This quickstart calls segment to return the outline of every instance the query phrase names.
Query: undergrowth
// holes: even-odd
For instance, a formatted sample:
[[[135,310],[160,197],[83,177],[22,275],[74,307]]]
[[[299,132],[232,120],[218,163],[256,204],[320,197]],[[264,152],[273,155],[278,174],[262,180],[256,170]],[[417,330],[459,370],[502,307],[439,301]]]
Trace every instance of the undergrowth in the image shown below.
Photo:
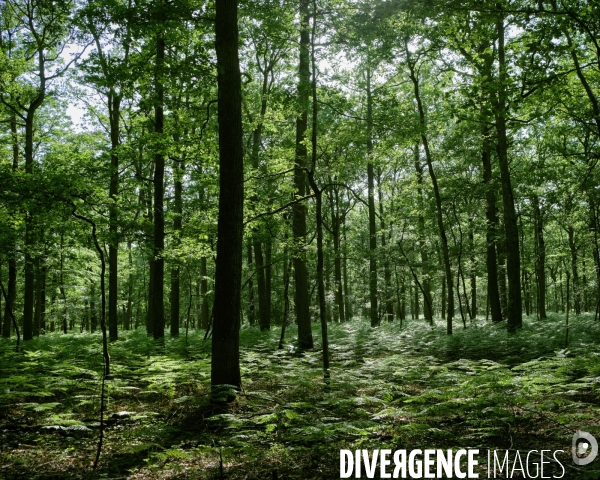
[[[300,352],[294,347],[297,330],[288,328],[286,348],[278,351],[279,330],[241,329],[241,360],[243,392],[231,405],[214,405],[209,402],[210,341],[202,342],[203,331],[190,334],[187,344],[185,338],[167,339],[159,346],[142,331],[121,332],[122,339],[109,345],[113,374],[107,381],[107,423],[103,451],[97,471],[91,469],[98,437],[102,362],[100,334],[48,334],[25,344],[22,353],[14,353],[14,339],[0,341],[0,478],[153,478],[304,479],[339,478],[339,449],[469,448],[529,451],[535,449],[564,450],[565,478],[600,478],[599,459],[583,470],[575,470],[570,459],[571,437],[579,428],[600,437],[600,323],[585,315],[572,318],[567,348],[563,316],[554,315],[548,320],[525,319],[524,328],[513,336],[506,333],[503,325],[496,326],[479,320],[447,337],[441,320],[433,328],[421,321],[393,322],[372,330],[365,320],[330,325],[331,389],[324,393],[318,327],[315,323],[316,349]]]

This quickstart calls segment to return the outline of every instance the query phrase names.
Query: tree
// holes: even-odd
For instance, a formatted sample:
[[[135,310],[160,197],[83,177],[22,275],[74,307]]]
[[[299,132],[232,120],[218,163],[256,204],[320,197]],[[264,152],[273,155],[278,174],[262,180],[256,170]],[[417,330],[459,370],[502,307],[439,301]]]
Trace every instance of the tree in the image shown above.
[[[220,169],[219,186],[220,190],[215,281],[214,319],[212,347],[211,381],[215,394],[223,384],[241,388],[241,377],[239,363],[239,325],[241,310],[241,286],[243,235],[243,201],[244,197],[241,95],[241,79],[238,52],[237,0],[216,0],[215,41],[217,58],[219,147]]]

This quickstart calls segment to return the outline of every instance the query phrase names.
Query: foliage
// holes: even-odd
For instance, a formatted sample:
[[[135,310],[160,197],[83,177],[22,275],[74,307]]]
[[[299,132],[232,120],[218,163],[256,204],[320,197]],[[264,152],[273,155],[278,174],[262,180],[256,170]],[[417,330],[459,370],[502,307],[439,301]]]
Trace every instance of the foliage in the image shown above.
[[[277,350],[278,332],[243,328],[241,332],[241,363],[244,386],[237,400],[227,407],[209,403],[210,342],[204,342],[198,332],[188,338],[166,339],[164,347],[138,332],[130,332],[111,346],[113,376],[107,380],[108,402],[105,451],[97,475],[129,474],[133,478],[213,478],[222,466],[228,478],[267,478],[274,469],[283,478],[337,478],[340,448],[463,448],[532,450],[541,448],[565,450],[566,461],[572,435],[578,428],[598,434],[600,361],[596,350],[600,337],[600,326],[586,315],[571,324],[569,348],[564,348],[564,319],[554,314],[547,321],[528,318],[522,332],[510,336],[505,330],[478,320],[449,338],[441,321],[432,327],[424,322],[388,323],[372,330],[363,320],[330,325],[331,392],[323,392],[319,349],[297,353],[292,342]],[[101,361],[99,334],[50,334],[28,343],[25,351],[15,355],[8,340],[1,341],[4,366],[0,383],[2,464],[4,475],[72,477],[86,474],[93,457],[98,430]],[[568,467],[568,475],[581,475]]]

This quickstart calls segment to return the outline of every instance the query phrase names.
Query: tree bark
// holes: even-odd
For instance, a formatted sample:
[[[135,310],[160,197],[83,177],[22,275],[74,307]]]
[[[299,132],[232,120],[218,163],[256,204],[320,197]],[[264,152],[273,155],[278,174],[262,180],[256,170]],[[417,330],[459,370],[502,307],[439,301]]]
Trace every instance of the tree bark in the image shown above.
[[[305,197],[306,185],[306,176],[305,172],[307,156],[306,135],[308,120],[308,109],[310,94],[309,46],[310,42],[309,27],[309,0],[300,0],[300,31],[298,101],[301,113],[296,120],[296,136],[294,176],[295,197]],[[298,341],[300,349],[308,349],[313,347],[313,340],[309,308],[308,277],[306,263],[306,215],[307,207],[304,202],[297,202],[292,206],[293,220],[293,232],[295,248],[294,256],[295,310],[298,327]]]
[[[410,76],[414,89],[414,94],[417,106],[420,122],[421,138],[424,149],[430,176],[432,183],[436,204],[436,214],[439,232],[441,238],[444,267],[447,283],[448,300],[447,325],[447,334],[452,335],[452,324],[454,309],[454,303],[453,282],[448,243],[443,218],[443,213],[440,193],[436,175],[433,168],[432,157],[429,146],[426,130],[426,122],[425,113],[422,102],[419,89],[419,82],[415,70],[415,65],[411,63],[408,46],[406,46],[410,71]]]
[[[248,322],[251,327],[255,324],[255,316],[254,293],[254,286],[252,278],[253,272],[252,246],[248,241],[247,250],[247,261],[249,273],[250,277],[248,281],[248,299],[249,303],[248,312]]]
[[[507,111],[506,92],[507,70],[504,45],[505,35],[504,17],[501,13],[497,21],[499,77],[495,112],[497,136],[497,149],[501,178],[507,264],[508,296],[506,318],[507,316],[507,328],[509,332],[513,332],[522,327],[522,310],[521,275],[518,227],[508,159],[508,146],[506,121]]]
[[[492,183],[491,148],[490,142],[491,129],[487,124],[486,119],[482,117],[482,149],[483,181],[486,187],[486,259],[487,281],[487,293],[491,317],[493,322],[497,323],[502,321],[502,310],[500,298],[498,279],[498,263],[496,254],[497,234],[497,228],[498,222],[496,204],[496,196],[494,187]]]
[[[536,194],[533,198],[535,236],[536,252],[536,267],[537,289],[537,304],[538,314],[540,319],[547,319],[546,306],[546,272],[545,268],[546,258],[546,251],[543,226],[543,216],[540,207],[539,197]]]
[[[389,262],[386,253],[386,226],[384,216],[383,196],[381,184],[381,171],[378,169],[378,195],[380,219],[381,239],[381,245],[384,258],[383,264],[384,268],[384,296],[385,316],[387,321],[393,321],[394,317],[392,292],[391,283],[391,272]]]
[[[155,83],[156,93],[154,111],[155,115],[154,123],[156,138],[154,161],[154,176],[153,180],[154,194],[153,210],[154,228],[152,291],[152,297],[153,323],[152,328],[154,340],[164,338],[165,319],[164,314],[164,196],[164,179],[165,167],[163,138],[164,122],[164,97],[163,70],[165,54],[165,45],[164,32],[160,31],[156,37],[156,50]]]
[[[16,263],[16,247],[14,238],[11,236],[8,248],[8,273],[7,296],[4,313],[5,321],[3,325],[2,333],[2,337],[9,338],[11,333],[11,322],[6,320],[10,318],[10,313],[14,311],[14,306],[16,295],[17,272]],[[18,170],[19,152],[19,147],[17,127],[16,116],[13,111],[10,120],[10,125],[12,141],[12,148],[13,158],[12,167],[14,173]]]
[[[417,176],[417,202],[419,210],[418,225],[419,245],[419,249],[421,253],[422,269],[422,277],[423,275],[422,285],[424,293],[424,316],[431,324],[433,321],[433,313],[431,310],[432,301],[431,290],[431,285],[429,275],[429,261],[428,252],[425,243],[425,221],[423,213],[424,210],[422,185],[423,183],[423,167],[421,164],[419,152],[419,145],[416,143],[414,153],[415,168]]]
[[[578,259],[578,253],[574,235],[574,228],[570,225],[567,230],[568,236],[569,246],[571,255],[572,277],[572,285],[574,304],[575,314],[580,316],[581,310],[581,300],[579,280]]]
[[[372,328],[379,325],[378,306],[378,287],[377,264],[377,240],[376,219],[374,197],[374,167],[373,163],[372,112],[371,69],[369,64],[367,66],[366,72],[367,80],[366,92],[367,96],[367,163],[368,191],[369,242],[369,288],[370,310],[370,319]]]
[[[185,165],[184,164],[185,158],[183,154],[179,160],[174,159],[173,170],[174,183],[173,222],[173,234],[174,238],[173,243],[175,247],[179,245],[182,226],[183,203],[182,201],[183,179]],[[179,335],[180,325],[180,262],[177,259],[171,270],[171,297],[170,328],[170,334],[175,337]],[[174,135],[175,142],[179,143],[179,135]]]
[[[241,376],[239,362],[239,335],[241,304],[241,285],[242,267],[244,182],[241,80],[238,51],[237,0],[216,0],[215,39],[217,60],[219,155],[220,164],[218,221],[217,232],[217,252],[215,278],[215,294],[213,312],[211,383],[214,395],[221,396],[220,385],[230,385],[241,389]]]
[[[110,341],[114,341],[118,339],[117,317],[118,293],[118,247],[119,243],[118,234],[118,208],[117,203],[118,199],[119,177],[119,162],[118,149],[120,142],[120,111],[121,95],[117,95],[112,92],[108,95],[111,147],[111,160],[110,175],[109,196],[111,201],[109,211],[109,253],[108,257],[109,269],[108,316],[109,337]]]
[[[333,240],[334,260],[334,289],[335,301],[337,309],[337,316],[340,322],[345,322],[345,301],[342,280],[342,271],[341,250],[340,246],[341,242],[341,224],[339,198],[339,192],[337,187],[332,187],[328,196],[330,204],[331,216],[331,231]],[[329,183],[333,183],[331,177]]]

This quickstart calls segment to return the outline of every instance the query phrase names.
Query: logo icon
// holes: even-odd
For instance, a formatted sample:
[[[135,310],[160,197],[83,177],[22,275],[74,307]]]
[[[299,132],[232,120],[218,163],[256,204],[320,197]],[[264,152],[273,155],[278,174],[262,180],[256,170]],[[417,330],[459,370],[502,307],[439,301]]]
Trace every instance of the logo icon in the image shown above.
[[[589,465],[596,457],[598,453],[598,444],[595,438],[589,433],[581,431],[577,431],[573,436],[572,445],[572,457],[575,464],[581,466]]]

